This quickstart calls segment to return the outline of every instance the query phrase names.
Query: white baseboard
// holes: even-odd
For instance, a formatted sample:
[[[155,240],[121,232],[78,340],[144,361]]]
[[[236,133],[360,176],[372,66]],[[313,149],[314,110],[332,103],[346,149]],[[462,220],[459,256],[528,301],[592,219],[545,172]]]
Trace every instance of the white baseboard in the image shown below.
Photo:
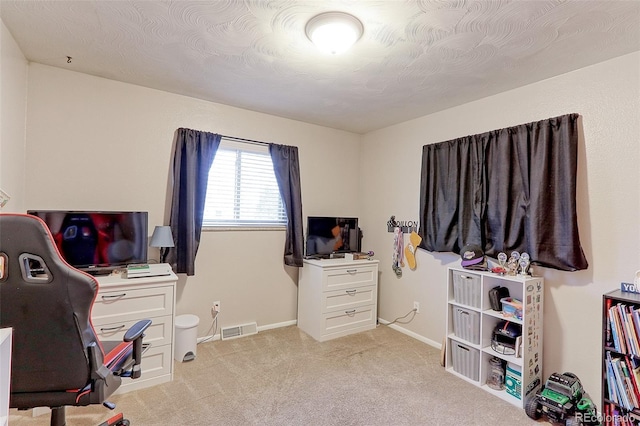
[[[220,334],[214,334],[216,335],[211,335],[200,337],[197,338],[197,344],[210,341],[220,340],[221,338]]]
[[[393,329],[440,350],[442,349],[442,343],[436,342],[423,336],[399,326],[396,324],[388,324],[390,322],[378,317],[378,323],[388,326]],[[288,326],[297,324],[297,319],[283,322],[266,325],[257,327],[259,332]],[[201,343],[205,341],[211,341],[220,340],[220,334],[198,337],[197,343]]]
[[[260,326],[257,328],[258,332],[273,329],[284,327],[297,324],[297,319],[288,321]],[[207,341],[205,342],[211,341],[220,340],[221,338],[220,334],[216,334],[214,335],[210,335],[197,338],[197,344]]]
[[[266,331],[266,330],[279,328],[297,324],[297,320],[290,320],[292,321],[288,321],[261,326],[258,327],[258,331]]]
[[[440,350],[442,349],[442,343],[436,342],[423,336],[411,331],[404,328],[396,324],[390,324],[390,322],[385,320],[381,318],[378,318],[378,322],[404,334]]]

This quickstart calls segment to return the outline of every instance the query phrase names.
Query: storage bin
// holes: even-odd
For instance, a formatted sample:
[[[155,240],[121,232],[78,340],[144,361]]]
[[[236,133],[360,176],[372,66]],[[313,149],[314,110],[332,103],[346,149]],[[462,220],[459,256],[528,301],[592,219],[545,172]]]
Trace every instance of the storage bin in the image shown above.
[[[480,316],[479,312],[474,311],[456,306],[452,306],[453,324],[454,335],[469,342],[476,344],[480,344]]]
[[[501,299],[502,309],[503,315],[507,317],[514,317],[518,319],[522,319],[522,302],[516,299],[509,297]]]
[[[505,376],[505,389],[507,393],[517,398],[517,399],[521,399],[522,385],[522,376],[518,366],[508,363],[507,366]]]
[[[453,285],[454,301],[463,304],[480,309],[481,303],[481,277],[478,275],[470,274],[460,271],[453,271]]]
[[[477,381],[479,380],[479,350],[476,349],[455,341],[451,341],[452,362],[454,371],[472,380]]]

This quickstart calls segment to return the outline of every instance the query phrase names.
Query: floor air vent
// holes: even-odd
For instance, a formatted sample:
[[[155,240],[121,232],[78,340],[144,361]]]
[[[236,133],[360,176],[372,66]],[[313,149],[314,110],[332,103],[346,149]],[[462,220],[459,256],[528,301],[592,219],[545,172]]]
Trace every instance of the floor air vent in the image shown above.
[[[257,334],[257,323],[253,322],[236,326],[222,328],[221,333],[221,339],[223,340],[241,337],[254,334]]]

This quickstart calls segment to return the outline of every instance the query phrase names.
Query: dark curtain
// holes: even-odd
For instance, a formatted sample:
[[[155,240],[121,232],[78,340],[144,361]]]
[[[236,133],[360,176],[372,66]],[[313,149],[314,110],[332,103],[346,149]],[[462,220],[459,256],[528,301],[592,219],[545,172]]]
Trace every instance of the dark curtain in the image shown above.
[[[298,151],[297,147],[274,144],[269,144],[269,150],[272,160],[275,176],[277,181],[287,217],[287,222],[286,237],[284,251],[284,262],[286,265],[299,267],[303,266],[303,249],[304,245],[303,234],[303,223],[300,176],[299,166]]]
[[[170,221],[175,247],[169,250],[168,260],[176,273],[185,273],[190,276],[195,275],[195,260],[200,240],[209,171],[221,139],[221,135],[182,128],[178,128],[175,135],[175,149],[173,161],[173,190]]]
[[[586,269],[588,265],[579,240],[576,207],[576,185],[578,130],[578,114],[570,114],[549,119],[430,145],[423,146],[420,205],[422,248],[431,251],[452,251],[458,253],[465,244],[479,244],[487,255],[495,258],[500,251],[508,253],[514,250],[529,253],[534,264],[569,271]]]

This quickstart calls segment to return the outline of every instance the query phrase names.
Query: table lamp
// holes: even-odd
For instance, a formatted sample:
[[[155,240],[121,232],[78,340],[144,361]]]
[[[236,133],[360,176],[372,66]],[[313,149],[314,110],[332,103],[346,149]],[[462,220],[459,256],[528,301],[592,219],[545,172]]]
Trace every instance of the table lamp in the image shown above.
[[[160,263],[165,263],[166,257],[168,253],[168,248],[174,247],[174,242],[170,226],[155,226],[151,239],[150,246],[153,247],[158,247],[160,250]]]

